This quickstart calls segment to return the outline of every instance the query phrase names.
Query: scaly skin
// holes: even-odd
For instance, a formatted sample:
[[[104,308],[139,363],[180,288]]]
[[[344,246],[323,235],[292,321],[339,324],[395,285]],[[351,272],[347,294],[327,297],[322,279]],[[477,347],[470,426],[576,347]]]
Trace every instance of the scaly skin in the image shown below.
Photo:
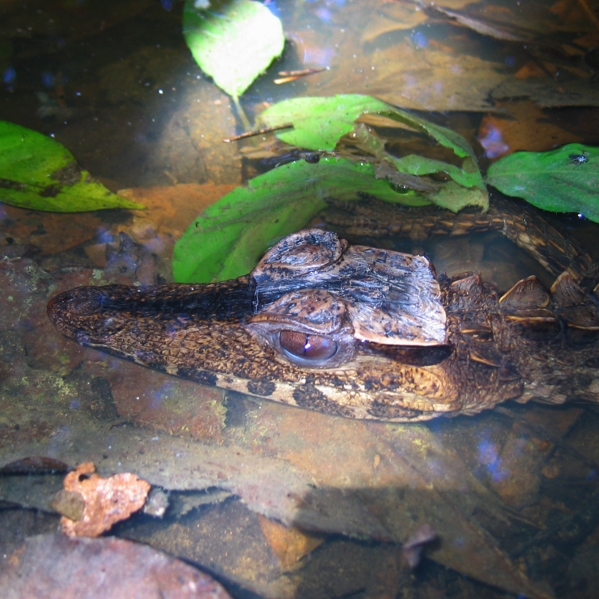
[[[354,338],[357,322],[351,320],[357,300],[337,297],[353,283],[321,282],[318,268],[300,284],[301,275],[293,273],[294,291],[311,298],[316,288],[332,294],[333,302],[346,302],[335,314],[336,323],[321,335],[340,343],[332,361],[294,362],[271,340],[290,328],[306,332],[305,325],[291,322],[298,301],[286,302],[288,288],[280,291],[279,266],[265,276],[262,269],[235,280],[208,285],[175,284],[141,289],[125,286],[81,287],[59,295],[48,306],[49,317],[63,334],[85,344],[170,374],[304,408],[347,417],[399,421],[425,420],[442,415],[474,414],[509,399],[562,403],[568,399],[599,400],[597,333],[599,329],[597,293],[585,292],[576,281],[588,280],[592,262],[578,250],[568,265],[572,274],[564,273],[548,293],[534,277],[521,281],[500,299],[496,288],[474,275],[439,279],[439,284],[421,291],[427,301],[440,303],[446,315],[446,339],[417,346],[399,338]],[[503,219],[502,228],[512,227],[539,248],[531,229],[510,216]],[[566,243],[552,230],[546,243],[552,254]],[[321,314],[308,302],[307,316],[316,316],[322,329],[322,314],[331,314],[330,300]],[[350,249],[341,244],[341,252],[326,269],[338,271],[339,260],[345,260]],[[309,272],[312,258],[304,253],[298,263]],[[265,283],[268,287],[268,300],[263,307],[258,300]],[[381,290],[395,289],[393,280],[383,277]],[[270,337],[264,337],[255,322],[265,321]],[[266,312],[283,303],[273,321]],[[388,261],[383,252],[376,250],[377,260]]]

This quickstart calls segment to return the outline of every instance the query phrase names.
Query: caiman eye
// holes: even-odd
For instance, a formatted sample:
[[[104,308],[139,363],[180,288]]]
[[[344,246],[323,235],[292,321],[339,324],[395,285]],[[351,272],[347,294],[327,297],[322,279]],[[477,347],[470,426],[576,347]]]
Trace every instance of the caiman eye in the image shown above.
[[[337,342],[327,337],[305,334],[300,332],[284,330],[280,332],[280,343],[281,347],[288,357],[294,361],[304,362],[308,364],[312,362],[317,363],[325,361],[334,356],[338,348]]]

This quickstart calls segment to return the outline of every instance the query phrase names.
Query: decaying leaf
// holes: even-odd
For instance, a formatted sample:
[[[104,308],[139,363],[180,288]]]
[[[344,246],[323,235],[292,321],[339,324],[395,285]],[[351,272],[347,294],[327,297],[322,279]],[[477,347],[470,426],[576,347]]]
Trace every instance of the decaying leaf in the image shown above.
[[[61,518],[62,531],[69,537],[82,536],[94,537],[111,528],[114,523],[128,518],[130,514],[140,509],[144,504],[150,488],[150,484],[131,473],[121,473],[105,479],[96,474],[94,465],[88,462],[82,464],[66,476],[64,482],[65,491],[78,494],[82,497],[85,505],[82,517],[78,520],[73,520],[65,516]]]
[[[542,151],[555,145],[563,145],[576,142],[581,144],[583,139],[558,123],[548,122],[546,114],[530,101],[522,100],[504,104],[498,103],[498,108],[505,108],[509,114],[488,114],[482,119],[477,136],[479,142],[485,150],[486,157],[492,160],[519,150],[525,149],[529,151]]]
[[[274,520],[269,519],[263,516],[259,516],[260,527],[272,550],[277,557],[284,571],[291,570],[299,565],[300,560],[324,542],[323,538],[310,535],[293,527],[288,527]]]
[[[510,31],[508,27],[504,25],[493,23],[486,19],[478,18],[461,11],[452,10],[442,6],[417,0],[417,4],[429,12],[443,15],[465,27],[473,30],[480,34],[506,41],[520,42],[522,43],[529,42],[533,39],[531,32],[522,29]]]

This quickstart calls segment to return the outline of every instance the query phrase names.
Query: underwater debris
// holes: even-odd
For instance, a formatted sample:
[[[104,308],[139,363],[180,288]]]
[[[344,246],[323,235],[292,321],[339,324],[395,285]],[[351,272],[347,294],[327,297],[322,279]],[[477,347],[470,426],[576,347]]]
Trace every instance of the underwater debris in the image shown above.
[[[131,473],[120,473],[104,479],[95,473],[95,467],[91,461],[80,465],[73,471],[66,475],[64,482],[65,491],[81,495],[84,502],[84,507],[81,519],[73,520],[64,515],[61,519],[61,526],[63,533],[70,537],[79,536],[95,537],[108,530],[117,522],[125,519],[144,506],[151,484]]]

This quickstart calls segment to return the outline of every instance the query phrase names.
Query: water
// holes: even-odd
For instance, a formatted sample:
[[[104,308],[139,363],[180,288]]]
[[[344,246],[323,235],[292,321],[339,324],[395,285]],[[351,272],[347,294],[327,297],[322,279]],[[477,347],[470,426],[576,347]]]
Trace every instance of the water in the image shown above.
[[[26,536],[55,530],[58,519],[50,504],[64,476],[41,472],[59,467],[49,457],[72,467],[91,460],[103,476],[131,471],[168,494],[169,507],[163,520],[143,513],[113,527],[111,534],[140,541],[184,559],[218,578],[234,597],[318,598],[341,597],[595,597],[597,593],[597,413],[581,402],[555,406],[509,402],[476,416],[409,424],[388,424],[339,418],[207,387],[154,372],[63,339],[45,318],[45,303],[59,291],[86,284],[170,282],[173,243],[204,207],[266,168],[263,161],[279,152],[271,137],[227,144],[221,140],[242,131],[232,102],[196,66],[181,36],[181,3],[138,2],[3,4],[0,45],[2,118],[54,137],[75,155],[80,165],[113,190],[155,186],[143,195],[146,211],[64,215],[43,213],[2,205],[2,280],[0,466],[35,455],[45,459],[6,470],[0,479],[2,556],[11,554]],[[565,8],[547,3],[473,6],[468,14],[479,19],[470,29],[450,22],[446,13],[428,14],[407,3],[331,2],[272,2],[268,5],[283,19],[288,42],[284,55],[241,99],[250,119],[271,103],[296,96],[368,92],[462,133],[472,144],[483,167],[508,150],[542,151],[571,142],[598,145],[596,84],[582,55],[597,44],[596,22],[578,3]],[[361,240],[431,256],[439,272],[481,271],[503,291],[539,267],[498,233],[418,244],[391,238]],[[527,24],[520,36],[554,33],[575,41],[559,56],[527,43],[499,39],[506,23]],[[550,217],[596,252],[597,225],[570,215]],[[400,548],[429,525],[438,538],[425,544],[424,561],[412,572]],[[384,129],[396,154],[435,148],[422,137]],[[326,66],[329,70],[282,85],[273,84],[278,71]],[[592,382],[579,373],[571,382],[570,395],[579,396]],[[493,38],[473,31],[482,17],[495,27]],[[121,231],[136,242],[121,246]],[[538,273],[549,286],[553,277]]]

